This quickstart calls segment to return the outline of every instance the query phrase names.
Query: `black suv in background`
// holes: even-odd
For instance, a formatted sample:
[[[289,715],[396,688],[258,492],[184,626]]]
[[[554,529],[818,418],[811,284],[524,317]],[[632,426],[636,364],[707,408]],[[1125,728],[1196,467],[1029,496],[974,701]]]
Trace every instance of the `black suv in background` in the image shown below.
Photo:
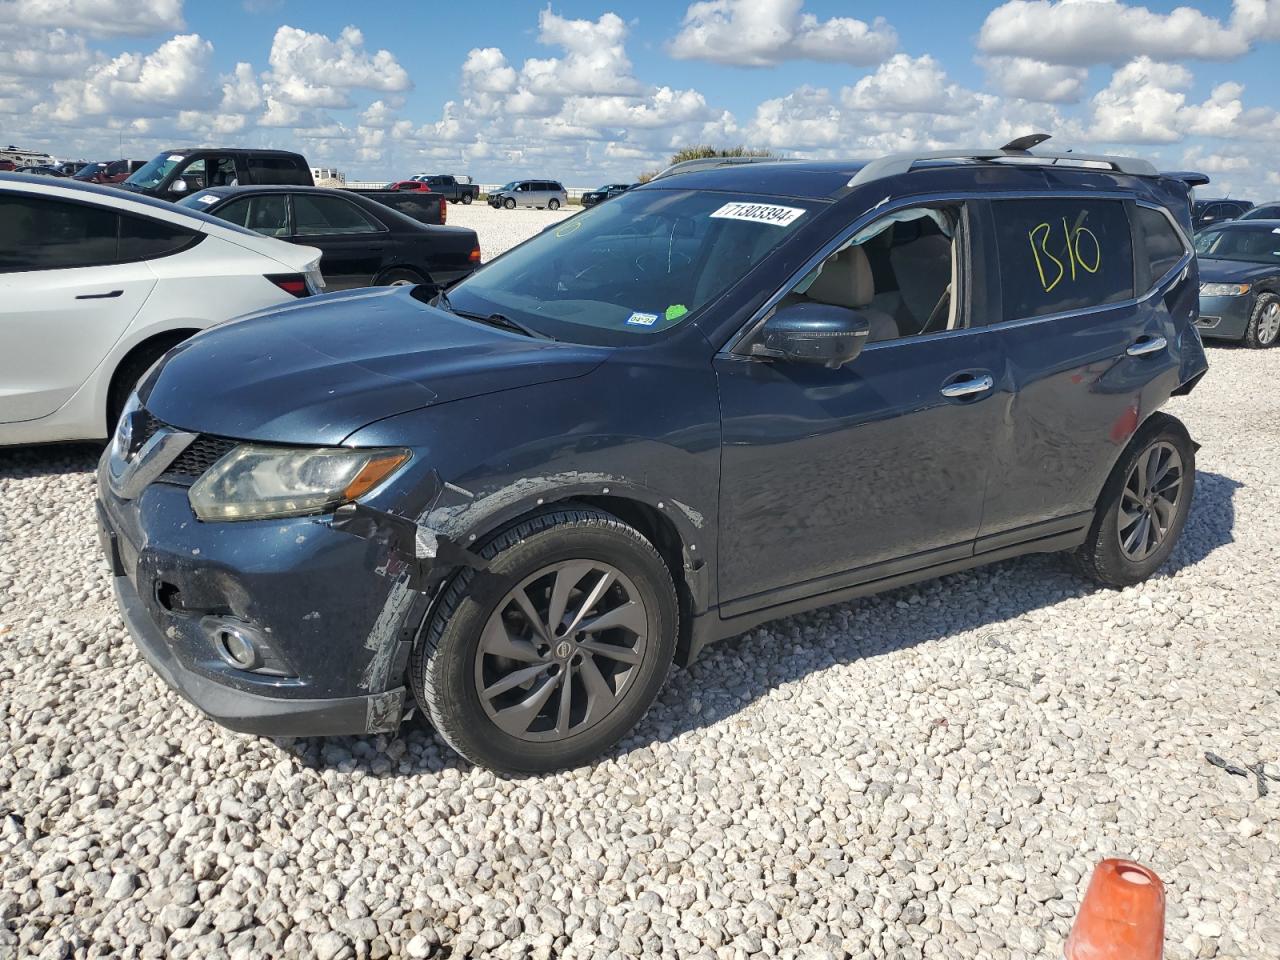
[[[284,151],[235,148],[194,148],[166,151],[161,153],[116,186],[162,199],[178,200],[192,192],[212,187],[261,184],[314,186],[314,181],[308,163],[300,154]]]
[[[1192,208],[1192,219],[1193,233],[1212,225],[1237,219],[1255,206],[1251,201],[1230,199],[1196,199]]]
[[[611,747],[642,718],[675,661],[687,665],[706,644],[789,614],[1028,553],[1066,552],[1092,580],[1114,588],[1147,579],[1169,559],[1193,504],[1196,444],[1162,405],[1193,388],[1208,368],[1196,327],[1198,272],[1190,237],[1188,187],[1139,159],[1031,152],[1016,143],[989,151],[893,156],[874,161],[760,163],[670,174],[555,224],[435,298],[426,287],[317,297],[209,330],[177,347],[143,379],[99,468],[100,519],[121,609],[142,651],[167,681],[224,725],[273,736],[394,731],[412,696],[444,740],[475,762],[510,771],[543,771],[584,762]]]

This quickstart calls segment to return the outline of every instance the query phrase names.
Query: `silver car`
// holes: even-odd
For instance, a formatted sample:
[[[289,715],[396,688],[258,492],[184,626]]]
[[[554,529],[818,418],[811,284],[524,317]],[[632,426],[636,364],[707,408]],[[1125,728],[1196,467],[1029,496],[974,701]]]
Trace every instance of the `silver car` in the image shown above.
[[[519,206],[556,210],[568,203],[567,193],[561,182],[546,180],[522,180],[509,183],[488,195],[488,202],[491,207],[498,208],[513,209]]]

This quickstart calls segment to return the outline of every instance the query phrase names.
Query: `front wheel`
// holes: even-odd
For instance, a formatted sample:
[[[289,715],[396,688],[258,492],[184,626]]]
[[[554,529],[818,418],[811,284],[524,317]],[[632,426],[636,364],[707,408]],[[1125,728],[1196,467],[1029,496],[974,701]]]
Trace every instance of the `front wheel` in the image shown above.
[[[503,202],[504,207],[509,210],[515,209],[516,205],[516,201],[512,198],[506,198]]]
[[[540,773],[580,764],[608,750],[640,720],[660,690],[674,656],[679,611],[670,571],[651,543],[617,517],[597,509],[564,507],[534,515],[498,535],[478,552],[491,563],[482,574],[466,568],[457,576],[422,629],[411,660],[410,677],[416,699],[443,740],[472,762],[505,772]]]
[[[1181,421],[1157,412],[1140,428],[1104,486],[1086,542],[1075,553],[1075,561],[1083,573],[1106,586],[1123,587],[1146,580],[1168,560],[1186,523],[1195,487],[1195,446]]]
[[[1270,293],[1264,293],[1259,295],[1253,309],[1244,339],[1245,344],[1252,348],[1266,348],[1275,345],[1280,336],[1280,296]]]

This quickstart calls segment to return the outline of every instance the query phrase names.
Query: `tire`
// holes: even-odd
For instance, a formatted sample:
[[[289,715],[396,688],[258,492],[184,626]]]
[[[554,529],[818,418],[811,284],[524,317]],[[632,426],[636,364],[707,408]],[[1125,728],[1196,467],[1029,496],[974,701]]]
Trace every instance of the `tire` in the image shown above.
[[[1256,349],[1272,347],[1280,340],[1280,296],[1273,293],[1263,293],[1257,297],[1243,341],[1246,346]]]
[[[558,199],[552,198],[548,203],[548,209],[554,211],[558,210],[561,205]]]
[[[406,268],[396,268],[388,271],[380,277],[375,285],[386,286],[418,285],[427,282],[418,271]]]
[[[462,195],[461,202],[465,205],[470,205],[473,201],[473,196],[469,193]]]
[[[505,209],[510,210],[515,209],[516,205],[516,201],[512,198],[507,197],[503,201],[503,205]]]
[[[1119,588],[1145,581],[1168,560],[1185,525],[1194,494],[1196,447],[1183,424],[1175,418],[1156,412],[1137,432],[1105,483],[1087,539],[1073,555],[1081,573],[1106,586]],[[1150,498],[1151,486],[1168,488],[1175,471],[1179,476],[1174,504],[1168,505],[1162,494]],[[1151,544],[1153,526],[1158,540]],[[1161,471],[1172,463],[1172,469],[1162,475]],[[1128,509],[1122,518],[1122,506],[1138,509]],[[1144,481],[1145,473],[1156,474]]]
[[[508,773],[543,773],[584,763],[610,748],[640,721],[662,687],[674,656],[678,626],[678,605],[669,569],[651,543],[636,530],[605,511],[569,505],[539,512],[499,533],[477,552],[491,563],[483,573],[467,568],[456,576],[422,626],[410,663],[410,682],[417,701],[442,739],[470,762]],[[601,612],[632,625],[562,634],[547,628],[562,581],[568,584],[558,626],[602,622]],[[593,595],[607,569],[617,574],[594,606]],[[480,692],[524,675],[520,684],[486,697]],[[533,714],[511,710],[537,701],[541,704]],[[628,662],[598,653],[605,648],[627,655]],[[564,710],[564,676],[569,678],[569,707]],[[539,628],[521,612],[527,608],[538,615]],[[575,645],[585,636],[595,654]],[[513,598],[521,590],[528,607]]]
[[[109,390],[106,410],[108,439],[114,434],[122,411],[137,383],[156,361],[174,346],[186,339],[189,335],[173,338],[168,338],[146,346],[142,350],[127,357],[116,370]]]

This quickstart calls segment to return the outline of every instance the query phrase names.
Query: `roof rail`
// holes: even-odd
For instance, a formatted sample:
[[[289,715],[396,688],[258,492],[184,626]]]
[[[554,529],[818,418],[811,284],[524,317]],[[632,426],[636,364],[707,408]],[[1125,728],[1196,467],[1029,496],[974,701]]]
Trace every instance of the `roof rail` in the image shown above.
[[[651,180],[656,180],[679,174],[726,166],[762,162],[781,162],[791,159],[771,156],[733,156],[731,157],[704,157],[679,162],[666,168],[654,176]]]
[[[1138,176],[1157,176],[1156,168],[1148,161],[1139,158],[1073,153],[1031,153],[1025,150],[998,148],[981,148],[977,149],[957,149],[915,153],[892,154],[869,162],[848,182],[847,187],[854,187],[876,180],[907,173],[919,162],[950,159],[989,162],[1010,160],[1039,166],[1068,165],[1079,166],[1104,165],[1117,172]]]

